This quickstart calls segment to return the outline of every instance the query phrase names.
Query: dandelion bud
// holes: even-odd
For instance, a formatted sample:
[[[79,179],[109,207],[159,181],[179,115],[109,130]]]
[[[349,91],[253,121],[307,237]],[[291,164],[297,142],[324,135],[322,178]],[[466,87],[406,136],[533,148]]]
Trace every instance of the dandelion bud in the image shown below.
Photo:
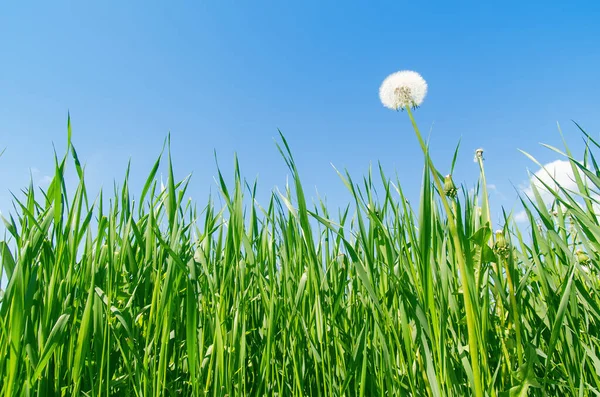
[[[506,247],[507,245],[507,243],[504,235],[503,230],[498,230],[495,232],[496,238],[496,245],[499,247]]]
[[[446,196],[451,198],[455,198],[457,194],[457,189],[453,181],[451,174],[449,174],[445,176],[444,181],[444,192]]]
[[[477,150],[476,148],[475,155],[476,159],[482,159],[483,161],[483,154],[484,150],[482,148],[478,148]]]
[[[494,250],[497,255],[501,257],[506,258],[508,257],[510,253],[510,249],[509,244],[505,238],[503,230],[499,230],[495,231],[496,241],[494,245]]]
[[[583,265],[587,265],[590,263],[590,259],[588,255],[580,249],[579,249],[574,253],[576,254],[576,258],[579,263]]]

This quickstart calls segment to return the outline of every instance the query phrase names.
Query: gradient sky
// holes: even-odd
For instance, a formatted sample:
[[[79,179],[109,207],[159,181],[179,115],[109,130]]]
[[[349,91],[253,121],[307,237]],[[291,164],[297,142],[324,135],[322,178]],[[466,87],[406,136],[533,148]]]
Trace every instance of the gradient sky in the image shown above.
[[[179,178],[193,172],[190,194],[201,205],[215,186],[215,149],[224,173],[231,176],[233,153],[238,152],[244,176],[253,180],[258,174],[261,197],[266,197],[274,186],[284,187],[288,172],[273,142],[280,128],[293,149],[307,193],[314,197],[315,186],[334,208],[346,204],[351,197],[331,166],[348,169],[357,178],[379,160],[388,174],[397,173],[408,196],[417,198],[423,159],[406,115],[387,110],[379,103],[378,86],[387,75],[403,68],[418,71],[429,83],[429,94],[415,116],[423,132],[431,132],[432,154],[440,171],[447,171],[456,143],[463,139],[454,180],[473,186],[478,171],[472,155],[476,148],[484,147],[488,180],[493,186],[494,211],[515,206],[515,188],[527,180],[527,170],[538,168],[516,149],[528,151],[545,164],[559,157],[538,144],[562,145],[555,123],[559,122],[575,153],[582,153],[582,139],[571,120],[576,120],[597,138],[600,127],[600,2],[432,2],[380,2],[284,1],[68,2],[56,0],[49,2],[8,1],[0,4],[0,150],[7,148],[0,160],[0,211],[10,212],[10,194],[27,185],[30,173],[42,188],[53,171],[53,143],[59,155],[65,151],[67,111],[72,115],[73,140],[86,170],[86,178],[91,190],[120,181],[131,158],[133,192],[139,192],[167,134],[171,133],[175,170]]]

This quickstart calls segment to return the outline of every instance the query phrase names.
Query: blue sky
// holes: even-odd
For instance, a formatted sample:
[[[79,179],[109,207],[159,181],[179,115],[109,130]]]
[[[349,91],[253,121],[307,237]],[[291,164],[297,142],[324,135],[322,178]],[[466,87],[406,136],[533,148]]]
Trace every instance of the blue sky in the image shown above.
[[[486,170],[496,209],[515,205],[515,186],[527,181],[527,168],[537,169],[518,149],[526,150],[546,164],[559,158],[537,143],[561,145],[555,122],[559,122],[575,153],[582,153],[581,136],[569,120],[576,120],[596,137],[600,128],[600,50],[600,4],[596,2],[442,2],[274,2],[191,1],[57,2],[4,2],[0,8],[0,148],[7,148],[0,160],[0,211],[9,212],[10,194],[27,185],[30,173],[41,187],[53,169],[52,144],[61,155],[65,150],[67,110],[71,112],[75,145],[85,166],[90,189],[112,188],[113,179],[121,180],[128,160],[132,160],[133,188],[139,192],[169,130],[177,176],[193,173],[190,195],[201,205],[215,186],[214,149],[225,174],[231,175],[233,154],[237,151],[244,175],[251,180],[258,175],[262,198],[275,186],[284,187],[288,172],[273,142],[279,127],[291,145],[308,193],[314,196],[315,186],[334,208],[350,201],[348,192],[330,165],[348,169],[356,178],[365,173],[370,163],[380,161],[388,174],[397,173],[408,196],[417,198],[423,159],[405,114],[386,110],[378,100],[378,87],[387,74],[407,68],[421,73],[429,85],[429,94],[415,116],[423,132],[430,132],[433,157],[442,173],[448,168],[456,142],[462,138],[462,149],[455,174],[456,181],[472,186],[478,173],[472,154],[477,147],[485,148]]]

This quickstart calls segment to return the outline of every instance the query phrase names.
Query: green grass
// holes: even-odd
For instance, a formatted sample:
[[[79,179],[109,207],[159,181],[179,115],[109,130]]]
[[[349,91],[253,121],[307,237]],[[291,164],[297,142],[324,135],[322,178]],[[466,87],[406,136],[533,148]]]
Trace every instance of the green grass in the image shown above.
[[[57,159],[54,179],[44,192],[29,186],[15,201],[15,212],[5,220],[6,238],[0,244],[2,273],[9,281],[0,298],[0,391],[3,395],[266,396],[589,396],[600,395],[600,302],[599,255],[600,223],[596,214],[600,172],[593,154],[600,146],[582,131],[588,143],[582,161],[576,161],[565,145],[564,153],[577,177],[577,191],[559,191],[550,210],[533,185],[533,198],[522,197],[530,223],[519,229],[507,213],[502,233],[492,233],[483,162],[479,161],[481,176],[473,193],[461,188],[455,198],[433,163],[409,109],[409,115],[425,158],[420,202],[414,208],[408,203],[399,184],[377,169],[359,180],[339,172],[354,201],[333,214],[321,200],[309,206],[291,151],[282,135],[278,146],[292,176],[291,185],[261,205],[255,201],[257,186],[244,181],[236,160],[233,183],[228,186],[220,172],[217,178],[222,209],[210,198],[200,209],[185,198],[189,179],[175,182],[168,147],[153,167],[141,193],[130,193],[128,175],[111,196],[88,197],[83,170],[72,143],[69,122],[67,155]],[[66,166],[73,167],[80,180],[74,193],[67,196]],[[157,172],[166,161],[169,176],[164,190],[157,182]]]

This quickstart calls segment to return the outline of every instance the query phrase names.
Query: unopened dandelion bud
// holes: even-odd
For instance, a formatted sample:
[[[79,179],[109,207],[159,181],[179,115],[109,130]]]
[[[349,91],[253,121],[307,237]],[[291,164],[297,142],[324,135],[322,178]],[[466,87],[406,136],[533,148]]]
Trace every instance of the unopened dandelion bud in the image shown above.
[[[497,255],[501,257],[506,258],[508,257],[510,253],[510,249],[509,244],[504,235],[504,234],[503,230],[498,230],[495,232],[496,240],[496,241],[494,245],[494,250]]]
[[[496,238],[496,243],[498,247],[505,247],[508,245],[505,238],[503,231],[504,230],[498,230],[495,232]]]
[[[483,160],[483,155],[484,151],[483,148],[477,148],[475,152],[475,159],[476,161],[480,159]]]
[[[444,181],[444,192],[446,196],[452,198],[456,197],[457,193],[457,189],[453,181],[451,174],[449,174],[445,176]]]
[[[586,265],[590,263],[590,259],[588,255],[583,251],[580,249],[579,249],[574,253],[576,254],[576,258],[579,263],[583,265]]]

